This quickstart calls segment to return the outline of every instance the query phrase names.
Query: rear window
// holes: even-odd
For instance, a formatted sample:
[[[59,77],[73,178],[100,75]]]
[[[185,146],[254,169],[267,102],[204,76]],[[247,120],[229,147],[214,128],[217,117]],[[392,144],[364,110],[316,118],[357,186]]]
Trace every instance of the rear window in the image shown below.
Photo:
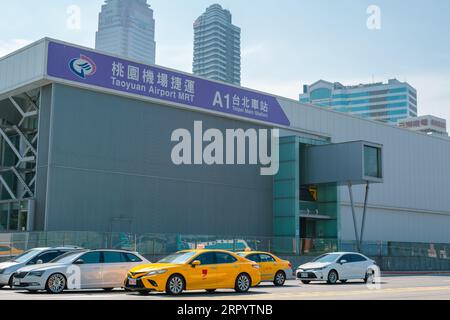
[[[142,259],[141,259],[137,256],[133,254],[129,253],[123,253],[123,255],[124,261],[129,262],[142,262]]]
[[[121,253],[120,252],[116,252],[105,251],[103,254],[104,263],[119,263],[123,262],[123,257]]]

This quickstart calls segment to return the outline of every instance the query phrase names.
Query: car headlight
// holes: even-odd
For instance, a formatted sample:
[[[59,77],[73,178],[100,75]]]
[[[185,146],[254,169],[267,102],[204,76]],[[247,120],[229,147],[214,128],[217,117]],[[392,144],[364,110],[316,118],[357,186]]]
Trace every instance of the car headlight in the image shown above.
[[[41,277],[44,273],[46,271],[33,271],[28,274],[30,276]]]
[[[151,272],[147,273],[147,276],[151,276],[163,274],[167,272],[169,270],[163,269],[161,270],[157,270],[149,271]]]

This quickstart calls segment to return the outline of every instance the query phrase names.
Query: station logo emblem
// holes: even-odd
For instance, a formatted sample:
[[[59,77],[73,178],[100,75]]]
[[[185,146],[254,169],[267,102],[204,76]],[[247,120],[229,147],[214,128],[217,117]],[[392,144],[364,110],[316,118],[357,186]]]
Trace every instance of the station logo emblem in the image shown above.
[[[91,76],[95,74],[97,69],[96,65],[93,60],[88,57],[84,55],[80,55],[80,57],[78,58],[73,59],[69,62],[69,66],[72,72],[79,77],[83,79],[86,79],[86,77]]]

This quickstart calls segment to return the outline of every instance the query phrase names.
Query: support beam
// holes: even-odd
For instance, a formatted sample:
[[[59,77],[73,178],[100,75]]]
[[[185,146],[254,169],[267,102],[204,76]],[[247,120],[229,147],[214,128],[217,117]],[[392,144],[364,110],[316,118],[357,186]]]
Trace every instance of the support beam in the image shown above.
[[[33,146],[32,144],[17,126],[13,126],[13,127],[22,139],[24,143],[25,143],[27,147],[26,150],[27,150],[26,152],[28,152],[28,150],[31,150],[35,156],[37,155],[37,151],[36,150]],[[24,153],[24,154],[25,155],[27,153]]]
[[[2,175],[0,175],[0,181],[3,186],[7,191],[13,200],[17,200],[16,196],[15,195],[4,179]]]
[[[0,129],[0,134],[4,139],[10,147],[15,154],[19,160],[22,160],[23,158],[20,154],[18,150],[17,150],[15,146],[11,141],[8,136],[1,127]]]
[[[367,211],[368,198],[370,187],[370,183],[371,182],[367,181],[366,188],[364,205],[362,221],[360,239],[360,247],[362,246],[365,228],[366,219]]]
[[[354,226],[355,238],[356,242],[357,250],[359,253],[361,251],[360,244],[360,239],[358,233],[358,229],[356,217],[354,201],[353,196],[352,188],[352,184],[350,181],[348,184],[349,193],[350,197],[351,207],[353,219]]]
[[[34,195],[30,188],[29,188],[27,184],[23,178],[20,174],[15,167],[11,167],[11,171],[13,172],[24,189],[28,192],[31,197],[34,197]]]

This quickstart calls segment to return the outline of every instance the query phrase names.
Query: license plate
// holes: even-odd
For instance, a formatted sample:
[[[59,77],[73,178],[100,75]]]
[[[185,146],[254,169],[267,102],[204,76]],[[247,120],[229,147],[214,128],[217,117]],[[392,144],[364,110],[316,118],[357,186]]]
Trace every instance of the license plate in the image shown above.
[[[138,285],[137,284],[137,280],[135,279],[129,279],[129,285],[134,286]]]
[[[309,277],[308,273],[301,273],[301,278],[308,278]]]

